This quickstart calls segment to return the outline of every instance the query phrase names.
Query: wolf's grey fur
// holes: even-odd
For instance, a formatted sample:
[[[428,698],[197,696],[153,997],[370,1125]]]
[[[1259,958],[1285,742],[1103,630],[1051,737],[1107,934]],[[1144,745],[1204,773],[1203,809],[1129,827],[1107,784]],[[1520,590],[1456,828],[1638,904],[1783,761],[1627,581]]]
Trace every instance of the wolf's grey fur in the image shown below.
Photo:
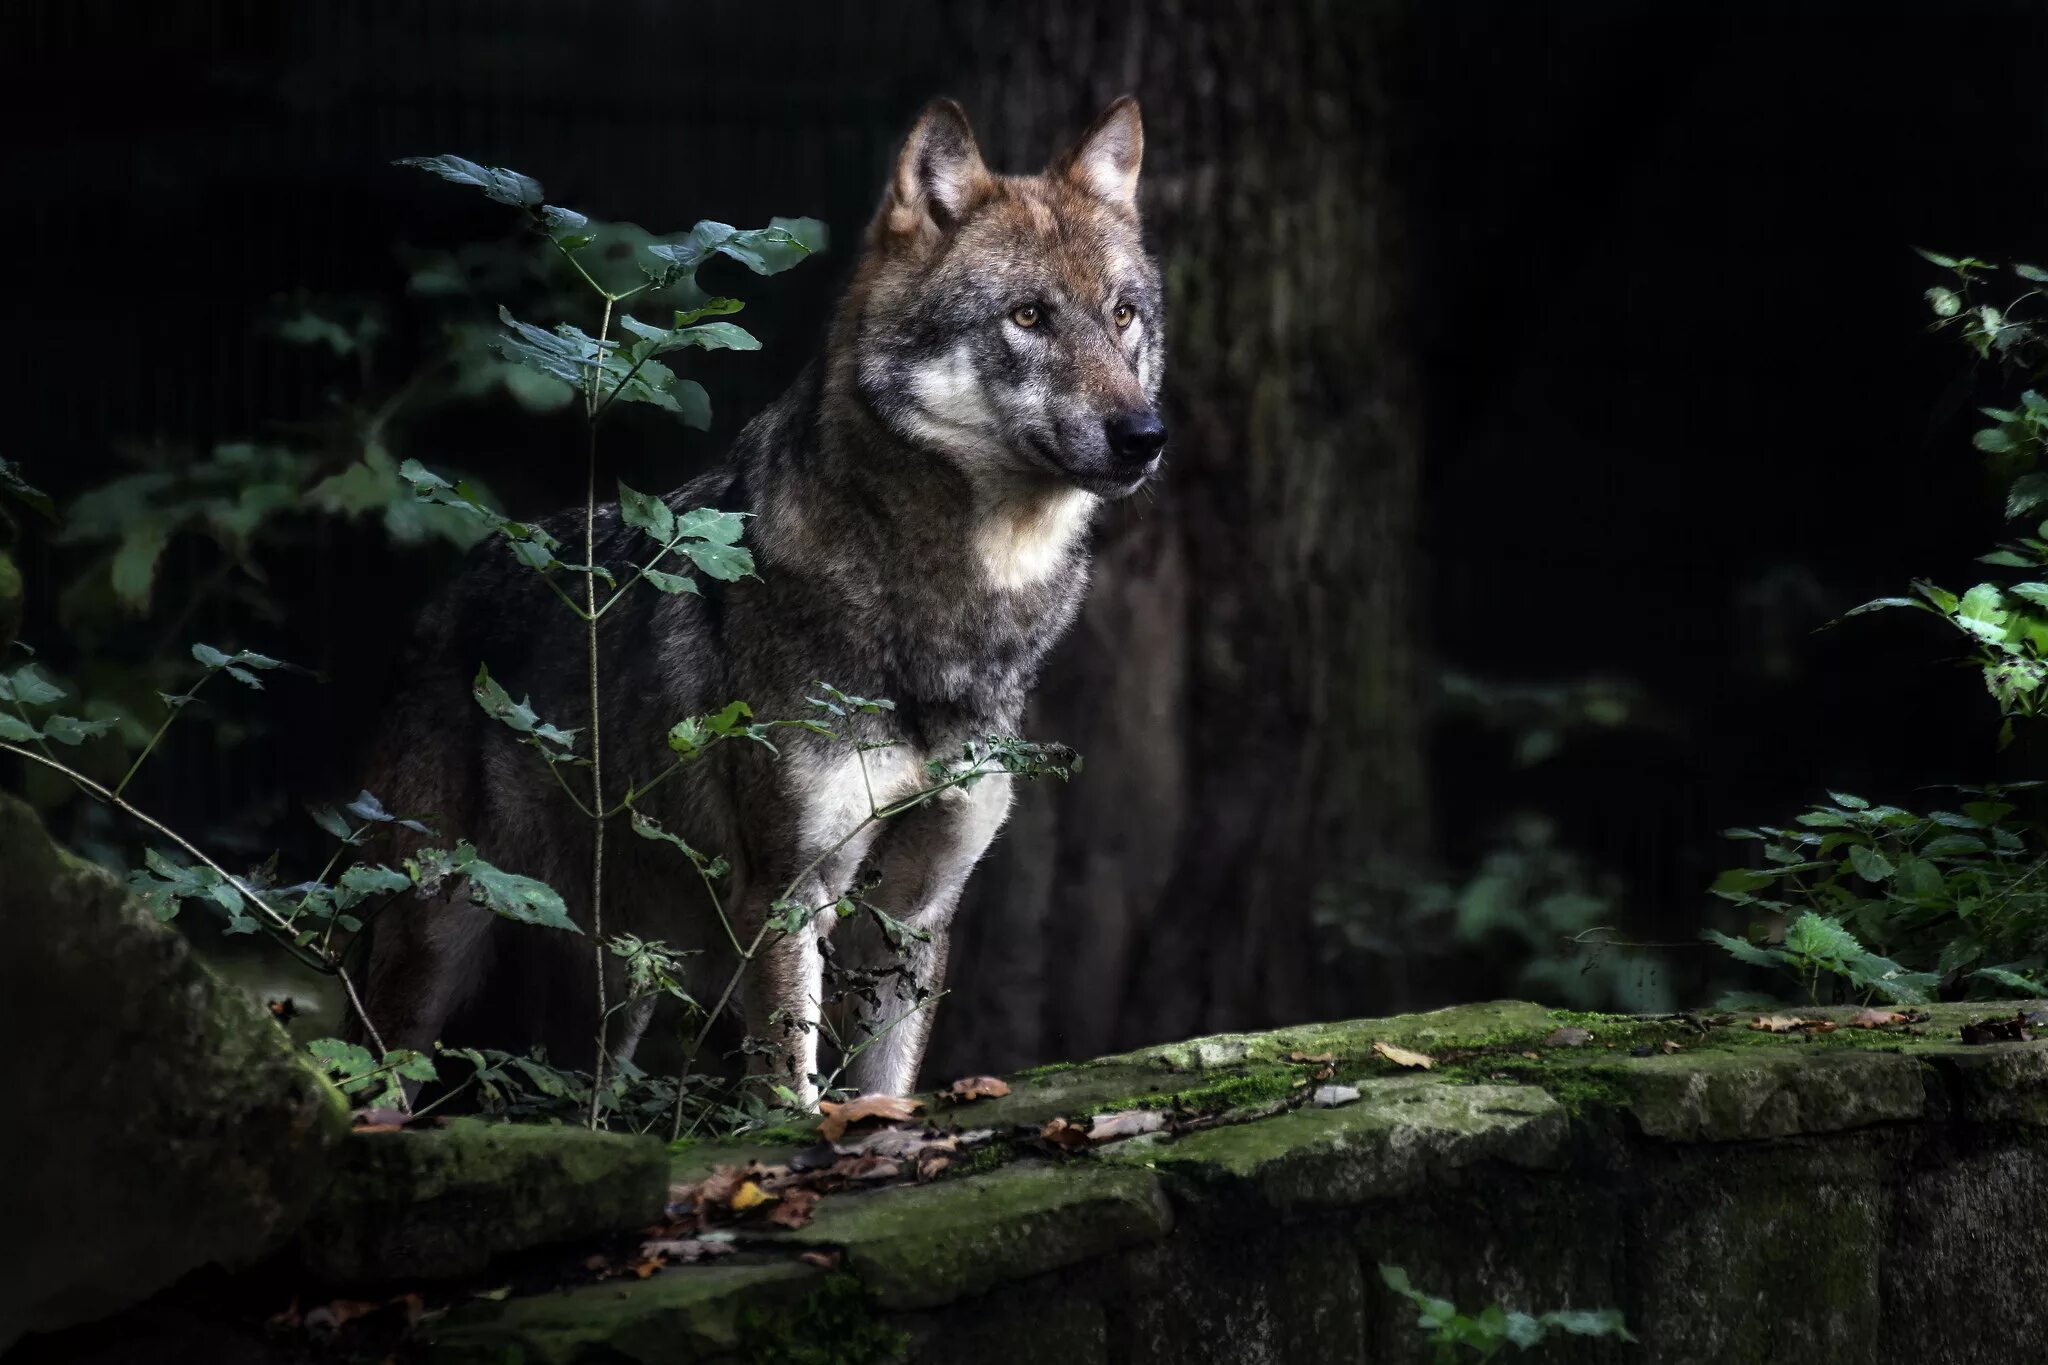
[[[895,743],[865,754],[790,730],[779,761],[755,744],[727,744],[640,804],[664,826],[733,862],[726,900],[744,942],[791,879],[881,804],[923,786],[922,762],[984,735],[1015,733],[1043,654],[1073,620],[1086,584],[1085,530],[1097,503],[1133,492],[1157,469],[1164,433],[1154,412],[1163,363],[1160,280],[1141,243],[1135,196],[1142,137],[1136,103],[1122,98],[1041,176],[995,176],[984,167],[964,115],[950,100],[931,105],[908,138],[821,358],[743,431],[722,467],[668,496],[671,505],[745,511],[760,579],[706,586],[702,597],[639,590],[601,620],[607,796],[660,766],[672,722],[744,698],[760,717],[802,716],[812,680],[895,702],[894,712],[862,720],[864,738]],[[478,662],[559,726],[587,723],[585,630],[528,571],[499,551],[484,554],[424,615],[371,785],[394,811],[437,813],[444,837],[470,837],[488,859],[551,883],[588,925],[590,828],[532,755],[469,700]],[[588,1064],[596,1030],[588,944],[446,901],[392,910],[376,928],[367,1007],[391,1046],[420,1046],[464,1032],[500,1047],[544,1043],[554,1058]],[[796,896],[829,906],[863,873],[881,875],[873,900],[932,936],[905,965],[915,986],[934,989],[944,972],[947,928],[967,877],[1008,813],[1008,778],[989,778],[874,827],[811,870]],[[673,849],[625,834],[607,835],[604,928],[711,950],[699,961],[732,962],[692,874]],[[765,947],[742,983],[745,1026],[773,1049],[762,1067],[812,1098],[826,913],[815,926]],[[932,1011],[905,1016],[853,1061],[849,1081],[863,1091],[903,1093],[915,1082]],[[597,514],[596,562],[627,565],[637,537],[608,505]],[[873,963],[886,950],[858,934],[840,958]],[[582,538],[581,510],[549,524],[571,546]],[[639,1011],[615,1041],[627,1053],[648,1019]],[[888,1001],[867,1029],[898,1019],[908,1004]]]

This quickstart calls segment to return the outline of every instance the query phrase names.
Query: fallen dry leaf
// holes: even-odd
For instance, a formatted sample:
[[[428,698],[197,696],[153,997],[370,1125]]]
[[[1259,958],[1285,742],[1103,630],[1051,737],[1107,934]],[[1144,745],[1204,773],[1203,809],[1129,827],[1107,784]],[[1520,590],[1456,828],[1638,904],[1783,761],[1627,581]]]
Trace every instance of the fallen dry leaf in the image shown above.
[[[1847,1020],[1851,1026],[1867,1029],[1879,1028],[1908,1022],[1908,1016],[1893,1010],[1877,1008],[1865,1008]]]
[[[1087,1136],[1090,1143],[1103,1143],[1159,1131],[1166,1126],[1166,1116],[1162,1111],[1140,1109],[1096,1115],[1091,1121]]]
[[[1357,1087],[1342,1085],[1324,1085],[1316,1090],[1312,1097],[1313,1103],[1319,1107],[1332,1108],[1353,1102],[1360,1098],[1361,1092]]]
[[[849,1180],[858,1181],[892,1179],[901,1174],[902,1164],[894,1159],[876,1154],[864,1154],[843,1158],[832,1169],[834,1174]]]
[[[1040,1136],[1065,1150],[1075,1150],[1087,1146],[1089,1141],[1087,1128],[1079,1124],[1071,1123],[1063,1117],[1054,1117],[1041,1128]]]
[[[827,1250],[814,1250],[799,1254],[798,1260],[826,1270],[835,1270],[839,1267],[843,1254],[842,1250],[834,1248]]]
[[[746,1180],[735,1190],[729,1205],[735,1213],[741,1213],[758,1206],[771,1202],[780,1196],[765,1191],[753,1180]]]
[[[2011,1017],[1971,1021],[1962,1026],[1961,1035],[1964,1043],[1973,1045],[2007,1041],[2032,1041],[2032,1036],[2025,1027],[2027,1019],[2023,1012],[2016,1012]]]
[[[306,1311],[302,1319],[305,1330],[314,1335],[332,1334],[348,1322],[375,1312],[384,1305],[380,1302],[337,1299]]]
[[[1424,1054],[1383,1041],[1375,1041],[1372,1045],[1372,1052],[1401,1067],[1427,1069],[1434,1067],[1434,1059]]]
[[[729,1206],[733,1196],[744,1179],[741,1168],[734,1166],[719,1166],[696,1187],[695,1196],[696,1209],[701,1213]]]
[[[1522,1058],[1532,1060],[1539,1060],[1539,1055],[1537,1052],[1524,1050],[1519,1054]]]
[[[1753,1031],[1762,1031],[1774,1033],[1790,1033],[1805,1027],[1808,1021],[1795,1016],[1785,1015],[1770,1015],[1768,1016],[1756,1016],[1748,1026]]]
[[[1661,1046],[1664,1053],[1669,1054],[1675,1053],[1682,1050],[1682,1045],[1675,1040],[1667,1039],[1662,1042]]]
[[[1290,1062],[1299,1063],[1330,1063],[1336,1061],[1336,1054],[1329,1052],[1310,1054],[1297,1050],[1289,1053],[1287,1058]]]
[[[1547,1047],[1576,1047],[1583,1046],[1593,1041],[1593,1034],[1584,1028],[1573,1026],[1564,1026],[1557,1029],[1544,1040]]]
[[[408,1112],[395,1108],[374,1107],[356,1111],[351,1115],[353,1131],[363,1133],[401,1131],[412,1118]]]
[[[767,1220],[782,1227],[799,1228],[810,1222],[821,1193],[815,1190],[798,1187],[784,1191],[781,1200],[767,1212]]]
[[[922,1102],[909,1098],[883,1095],[865,1095],[843,1103],[820,1101],[819,1109],[823,1117],[818,1130],[820,1137],[829,1142],[837,1142],[851,1125],[870,1120],[893,1122],[908,1120],[920,1106]]]
[[[668,1238],[648,1241],[641,1248],[642,1258],[660,1258],[674,1264],[689,1264],[719,1256],[732,1254],[736,1249],[730,1242],[693,1238]]]
[[[954,1102],[965,1102],[983,1098],[997,1098],[1011,1094],[1009,1083],[999,1078],[990,1076],[977,1076],[958,1079],[952,1083],[949,1092]]]

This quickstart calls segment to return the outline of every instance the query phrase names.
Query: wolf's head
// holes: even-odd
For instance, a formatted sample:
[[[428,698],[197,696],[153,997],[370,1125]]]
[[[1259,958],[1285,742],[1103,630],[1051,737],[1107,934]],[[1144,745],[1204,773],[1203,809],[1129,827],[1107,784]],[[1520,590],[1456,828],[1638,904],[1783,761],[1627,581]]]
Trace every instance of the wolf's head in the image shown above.
[[[1111,104],[1074,146],[1038,175],[996,175],[985,167],[962,109],[947,99],[926,109],[904,146],[875,220],[844,318],[861,396],[893,431],[950,461],[982,487],[1063,485],[1117,498],[1139,489],[1158,467],[1167,435],[1155,405],[1164,362],[1159,272],[1142,246],[1136,199],[1143,136],[1137,103],[1127,95]]]

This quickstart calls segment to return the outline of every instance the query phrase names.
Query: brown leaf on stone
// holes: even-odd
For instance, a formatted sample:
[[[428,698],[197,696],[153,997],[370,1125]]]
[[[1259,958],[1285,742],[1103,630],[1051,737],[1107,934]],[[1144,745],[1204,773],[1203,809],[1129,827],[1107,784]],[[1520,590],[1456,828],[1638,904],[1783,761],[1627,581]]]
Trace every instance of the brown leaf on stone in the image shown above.
[[[1962,1026],[1961,1035],[1964,1043],[1974,1045],[2010,1041],[2032,1041],[2032,1036],[2025,1027],[2027,1019],[2024,1012],[2016,1012],[2011,1017],[1971,1021]]]
[[[583,1263],[585,1271],[601,1273],[609,1268],[611,1263],[609,1257],[601,1253],[595,1253],[586,1257]]]
[[[1097,1115],[1092,1119],[1086,1135],[1089,1143],[1102,1143],[1159,1131],[1165,1126],[1166,1116],[1162,1111],[1140,1109]]]
[[[1422,1053],[1414,1051],[1383,1041],[1375,1041],[1372,1045],[1372,1052],[1401,1067],[1427,1069],[1434,1067],[1434,1059]]]
[[[823,1117],[818,1130],[820,1137],[829,1142],[837,1142],[851,1125],[870,1120],[896,1122],[910,1119],[922,1102],[909,1098],[883,1095],[867,1095],[842,1103],[820,1101],[819,1109]]]
[[[374,1107],[356,1111],[351,1115],[353,1131],[360,1133],[394,1132],[403,1130],[412,1117],[407,1111],[395,1108]]]
[[[660,1258],[674,1264],[688,1264],[733,1253],[735,1248],[730,1242],[688,1238],[667,1238],[647,1241],[641,1246],[641,1257],[646,1258]]]
[[[318,1336],[331,1335],[349,1322],[375,1312],[385,1305],[376,1301],[368,1301],[337,1299],[310,1309],[304,1313],[302,1321],[304,1329],[310,1334]]]
[[[955,1102],[965,1102],[983,1098],[996,1098],[1008,1095],[1011,1091],[1007,1082],[999,1078],[990,1076],[977,1076],[958,1079],[952,1083],[948,1093]]]
[[[767,1211],[767,1220],[783,1227],[799,1228],[811,1222],[820,1193],[811,1189],[798,1187],[784,1191],[781,1200]]]
[[[781,1201],[768,1210],[768,1221],[784,1228],[800,1228],[811,1221],[811,1215],[816,1208],[819,1195],[815,1189],[783,1189]]]
[[[1773,1033],[1791,1033],[1806,1027],[1809,1021],[1796,1016],[1786,1015],[1755,1016],[1748,1027],[1753,1031],[1761,1031]]]
[[[1847,1021],[1851,1026],[1866,1029],[1872,1029],[1909,1022],[1907,1015],[1890,1009],[1874,1008],[1867,1008],[1860,1011]]]
[[[1573,1026],[1564,1026],[1557,1029],[1544,1040],[1547,1047],[1577,1047],[1586,1045],[1593,1041],[1593,1034],[1584,1028]]]
[[[699,1213],[704,1214],[728,1208],[735,1193],[744,1179],[742,1168],[735,1166],[719,1166],[695,1187],[695,1204]]]
[[[800,1254],[798,1260],[828,1271],[838,1269],[844,1253],[838,1248],[808,1251]]]
[[[1667,1054],[1677,1053],[1682,1050],[1682,1045],[1675,1040],[1669,1039],[1665,1039],[1661,1045],[1662,1051]]]
[[[1298,1050],[1288,1053],[1288,1061],[1296,1063],[1330,1063],[1336,1061],[1336,1055],[1331,1052],[1326,1052],[1314,1054],[1307,1054]]]
[[[1822,1034],[1837,1031],[1839,1027],[1836,1021],[1825,1019],[1807,1021],[1803,1031],[1812,1034]]]
[[[1055,1117],[1047,1122],[1039,1132],[1042,1138],[1065,1150],[1074,1150],[1088,1146],[1088,1131],[1085,1126],[1073,1123],[1062,1117]]]
[[[1532,1060],[1539,1060],[1539,1055],[1536,1051],[1526,1050],[1519,1054],[1522,1058]]]
[[[901,1162],[875,1153],[844,1157],[832,1168],[833,1174],[851,1181],[864,1181],[893,1179],[901,1173]]]

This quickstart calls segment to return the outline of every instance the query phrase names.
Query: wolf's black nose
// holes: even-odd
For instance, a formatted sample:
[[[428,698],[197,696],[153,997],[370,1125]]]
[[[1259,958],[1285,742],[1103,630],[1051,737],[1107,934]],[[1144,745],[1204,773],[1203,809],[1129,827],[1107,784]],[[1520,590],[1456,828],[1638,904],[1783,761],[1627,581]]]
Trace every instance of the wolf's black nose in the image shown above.
[[[1145,465],[1162,449],[1168,434],[1155,412],[1148,408],[1123,413],[1106,420],[1104,428],[1110,453],[1118,462],[1130,465]]]

